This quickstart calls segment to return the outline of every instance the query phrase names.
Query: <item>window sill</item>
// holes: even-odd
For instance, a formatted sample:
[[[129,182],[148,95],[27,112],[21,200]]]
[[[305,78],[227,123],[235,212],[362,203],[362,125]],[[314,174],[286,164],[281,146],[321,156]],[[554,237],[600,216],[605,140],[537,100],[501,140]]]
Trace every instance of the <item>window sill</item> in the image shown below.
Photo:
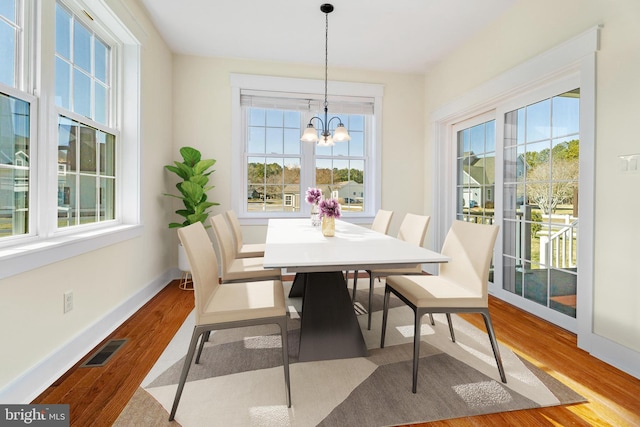
[[[0,280],[15,275],[99,249],[140,236],[143,228],[141,225],[120,225],[114,227],[77,233],[45,239],[40,239],[19,245],[12,246],[0,249]]]

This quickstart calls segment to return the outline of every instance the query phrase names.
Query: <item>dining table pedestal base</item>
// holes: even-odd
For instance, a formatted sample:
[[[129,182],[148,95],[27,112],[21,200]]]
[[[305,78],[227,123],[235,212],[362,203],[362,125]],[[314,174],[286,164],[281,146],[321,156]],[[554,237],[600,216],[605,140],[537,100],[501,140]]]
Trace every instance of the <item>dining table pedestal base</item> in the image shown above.
[[[330,272],[297,273],[298,280],[304,280],[303,301],[301,320],[301,330],[299,352],[299,361],[310,361],[362,357],[366,357],[368,353],[346,284],[343,272]]]

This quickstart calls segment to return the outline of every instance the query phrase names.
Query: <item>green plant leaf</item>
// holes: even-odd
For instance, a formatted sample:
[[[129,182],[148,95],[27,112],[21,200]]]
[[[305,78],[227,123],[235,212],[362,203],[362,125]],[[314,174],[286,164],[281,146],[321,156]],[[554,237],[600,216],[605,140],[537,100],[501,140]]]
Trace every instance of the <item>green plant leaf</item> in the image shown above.
[[[174,173],[183,179],[187,179],[189,178],[189,174],[180,168],[176,166],[169,165],[165,165],[165,168],[170,171]]]
[[[190,167],[192,167],[198,163],[201,158],[201,154],[198,150],[191,147],[185,146],[180,149],[180,153],[184,159],[184,163]]]
[[[197,175],[203,174],[206,170],[213,166],[216,162],[216,160],[212,159],[204,159],[206,160],[201,160],[198,162],[193,166],[194,174]],[[210,173],[214,171],[209,172]]]
[[[180,185],[180,190],[186,200],[190,202],[193,206],[201,201],[204,194],[203,188],[195,183],[190,181],[185,181]]]
[[[204,188],[208,182],[208,177],[204,175],[194,175],[189,178],[189,181],[192,182],[197,185]]]

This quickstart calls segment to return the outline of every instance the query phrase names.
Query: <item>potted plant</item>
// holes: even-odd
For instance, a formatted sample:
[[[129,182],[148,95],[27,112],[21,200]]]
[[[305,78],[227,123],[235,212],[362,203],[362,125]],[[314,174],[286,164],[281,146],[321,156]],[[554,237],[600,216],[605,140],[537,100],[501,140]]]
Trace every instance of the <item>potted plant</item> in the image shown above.
[[[179,215],[185,218],[182,223],[174,222],[169,223],[169,228],[178,228],[187,226],[197,222],[205,223],[209,215],[208,209],[220,203],[208,201],[206,192],[215,187],[213,186],[208,186],[209,176],[215,170],[208,170],[216,163],[216,159],[201,159],[201,153],[197,149],[185,146],[180,149],[180,153],[183,159],[182,162],[174,161],[174,165],[165,165],[165,169],[169,170],[179,176],[182,180],[175,185],[181,195],[176,195],[165,193],[166,196],[178,198],[183,201],[184,208],[174,211]]]
[[[216,159],[202,159],[200,151],[191,147],[186,146],[179,149],[183,162],[174,161],[174,165],[164,165],[165,169],[176,174],[182,180],[175,185],[181,195],[164,193],[164,195],[182,200],[184,207],[174,212],[183,217],[185,221],[169,223],[168,228],[178,228],[201,222],[207,227],[206,221],[209,215],[208,209],[220,203],[208,201],[206,192],[215,187],[209,184],[209,175],[215,171],[209,169],[216,163]],[[179,268],[184,272],[190,271],[183,248],[179,244]]]

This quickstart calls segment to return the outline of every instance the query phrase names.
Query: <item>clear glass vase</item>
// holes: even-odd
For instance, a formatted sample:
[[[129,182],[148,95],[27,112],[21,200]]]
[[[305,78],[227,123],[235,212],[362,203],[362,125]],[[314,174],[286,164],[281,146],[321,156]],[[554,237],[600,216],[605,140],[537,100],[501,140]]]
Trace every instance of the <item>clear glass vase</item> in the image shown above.
[[[311,222],[312,226],[316,227],[320,226],[321,222],[319,211],[318,204],[312,204],[311,207],[311,215],[310,213]]]

